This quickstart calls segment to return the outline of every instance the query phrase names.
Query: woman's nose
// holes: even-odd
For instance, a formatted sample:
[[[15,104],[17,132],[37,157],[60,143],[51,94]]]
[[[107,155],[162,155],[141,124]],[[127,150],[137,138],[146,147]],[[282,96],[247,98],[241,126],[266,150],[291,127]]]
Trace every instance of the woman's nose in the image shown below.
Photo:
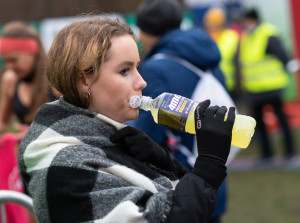
[[[142,90],[140,89],[144,89],[147,85],[146,81],[143,79],[139,72],[138,73],[138,79],[136,83],[137,89]]]

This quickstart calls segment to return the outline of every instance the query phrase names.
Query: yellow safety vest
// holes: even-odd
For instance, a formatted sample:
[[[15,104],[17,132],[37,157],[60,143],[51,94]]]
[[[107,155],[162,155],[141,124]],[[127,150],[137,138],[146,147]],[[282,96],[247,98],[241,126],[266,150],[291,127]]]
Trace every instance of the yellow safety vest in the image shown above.
[[[221,58],[220,67],[223,72],[225,76],[225,79],[226,85],[229,91],[233,90],[234,87],[236,83],[235,72],[234,56],[235,56],[237,50],[239,39],[238,33],[232,30],[228,29],[221,34],[217,41],[217,44],[221,54]]]
[[[265,23],[261,23],[252,34],[243,33],[241,38],[240,47],[240,59],[243,78],[243,85],[248,92],[253,93],[260,93],[273,90],[282,89],[286,87],[288,80],[288,76],[281,61],[278,60],[275,56],[266,54],[266,49],[268,42],[268,37],[276,35],[276,29],[273,25]]]

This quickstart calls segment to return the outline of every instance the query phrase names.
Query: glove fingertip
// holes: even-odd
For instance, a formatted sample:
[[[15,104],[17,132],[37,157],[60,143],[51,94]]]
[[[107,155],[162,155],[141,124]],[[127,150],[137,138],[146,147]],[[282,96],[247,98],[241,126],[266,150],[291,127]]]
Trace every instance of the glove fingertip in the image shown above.
[[[203,104],[208,107],[211,103],[210,99],[205,99],[207,100],[203,101]]]
[[[224,118],[227,111],[227,107],[225,106],[221,106],[217,111],[215,115],[217,119],[222,119],[224,122]]]
[[[203,110],[203,112],[209,107],[211,103],[210,99],[206,99],[208,100],[203,101],[203,104],[201,106]]]
[[[233,123],[235,120],[235,107],[230,107],[228,112],[228,116],[227,120]]]
[[[205,111],[209,106],[211,102],[208,98],[207,100],[201,102],[197,105],[195,114],[195,118],[199,118],[198,119],[202,116]]]
[[[214,117],[216,113],[220,108],[218,105],[214,105],[214,106],[209,107],[206,112],[206,116],[209,117]]]
[[[230,116],[230,114],[235,115],[235,112],[236,108],[234,107],[230,107],[228,112],[229,114]]]

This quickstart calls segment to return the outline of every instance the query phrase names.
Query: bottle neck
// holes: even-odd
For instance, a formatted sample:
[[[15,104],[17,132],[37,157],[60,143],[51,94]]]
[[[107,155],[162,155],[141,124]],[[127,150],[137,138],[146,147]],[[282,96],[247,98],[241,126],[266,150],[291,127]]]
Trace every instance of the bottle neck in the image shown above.
[[[154,100],[150,97],[146,96],[142,96],[141,98],[141,102],[140,109],[142,109],[146,111],[148,111],[152,109],[152,104]]]

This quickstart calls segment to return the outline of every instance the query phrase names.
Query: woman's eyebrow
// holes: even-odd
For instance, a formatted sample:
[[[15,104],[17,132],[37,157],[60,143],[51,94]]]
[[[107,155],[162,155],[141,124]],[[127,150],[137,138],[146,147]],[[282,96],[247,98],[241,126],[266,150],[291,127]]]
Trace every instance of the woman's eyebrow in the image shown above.
[[[119,64],[117,65],[120,66],[133,66],[137,63],[130,61],[124,61]],[[140,60],[138,63],[139,65]]]

